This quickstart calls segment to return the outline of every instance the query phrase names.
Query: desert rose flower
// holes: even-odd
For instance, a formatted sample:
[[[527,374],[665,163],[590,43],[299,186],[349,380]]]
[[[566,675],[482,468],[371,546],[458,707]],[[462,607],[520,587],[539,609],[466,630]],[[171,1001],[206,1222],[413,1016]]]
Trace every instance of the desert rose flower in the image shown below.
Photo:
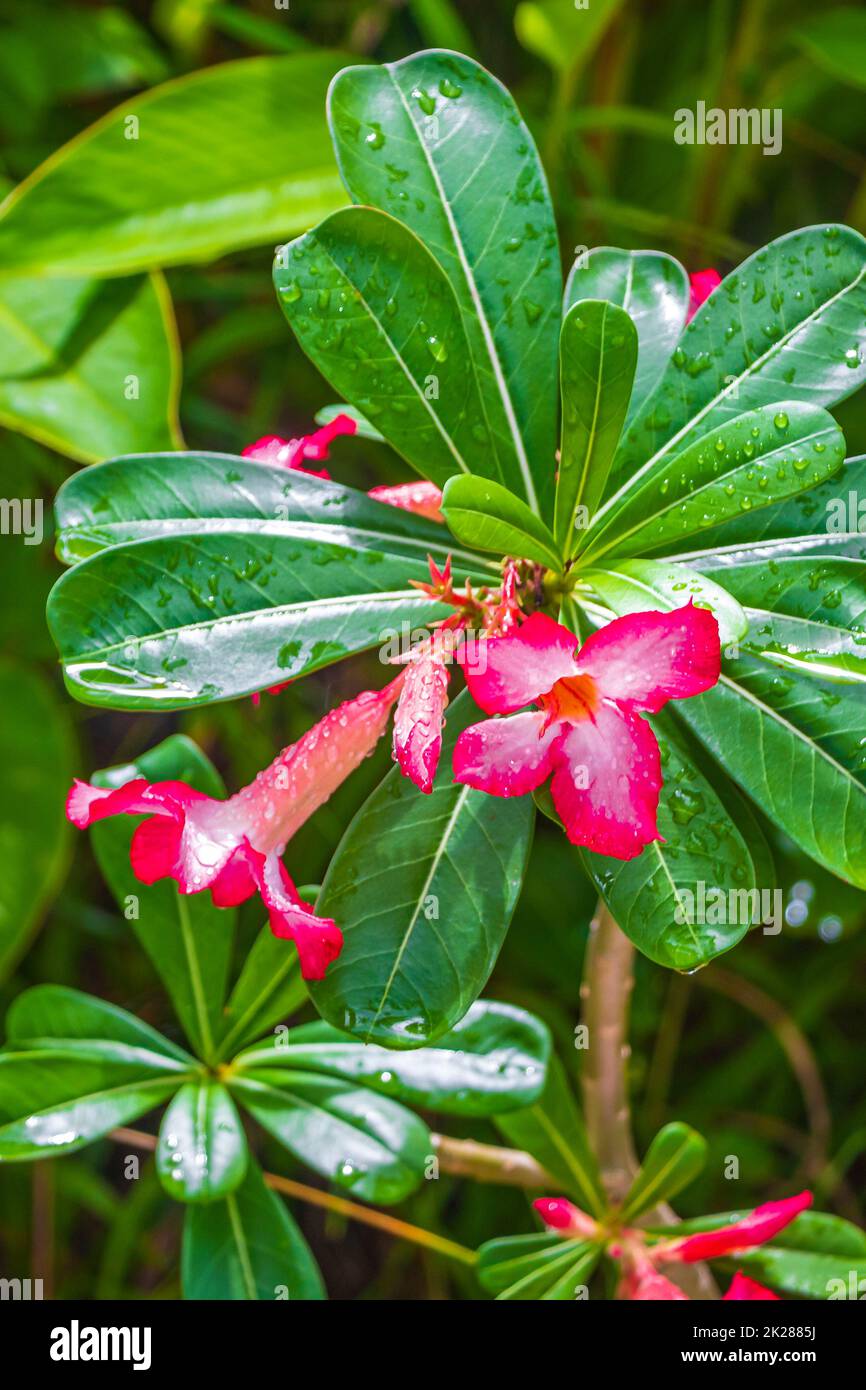
[[[79,829],[120,813],[149,816],[133,832],[130,857],[135,876],[147,885],[164,878],[173,878],[182,894],[209,890],[216,907],[235,906],[259,891],[275,935],[295,941],[305,979],[320,979],[341,950],[342,934],[333,920],[317,918],[311,906],[301,901],[281,857],[292,836],[375,747],[386,727],[390,711],[398,697],[404,677],[403,673],[380,692],[367,691],[333,709],[299,740],[285,749],[252,783],[222,802],[177,781],[150,783],[139,777],[112,791],[76,780],[67,800],[67,817]]]
[[[486,640],[484,662],[478,661],[471,642],[458,651],[471,695],[486,713],[510,717],[477,723],[460,734],[454,753],[455,780],[501,797],[519,796],[531,792],[551,777],[551,797],[571,842],[626,861],[638,855],[648,843],[660,839],[656,817],[662,779],[659,748],[651,728],[640,714],[657,712],[670,700],[694,696],[715,686],[720,674],[720,644],[716,617],[691,603],[670,612],[647,611],[618,618],[588,638],[579,651],[575,634],[543,613],[532,614],[516,632]],[[533,702],[536,709],[516,714]]]
[[[328,481],[330,475],[325,469],[317,470],[306,465],[311,462],[322,462],[328,458],[330,444],[334,438],[343,435],[353,435],[356,431],[356,422],[348,415],[340,414],[326,425],[309,435],[287,441],[277,436],[265,436],[242,449],[242,455],[255,461],[304,472]]]
[[[444,518],[441,511],[442,491],[428,480],[404,484],[377,486],[370,490],[368,495],[375,500],[402,509],[438,522],[443,522]]]

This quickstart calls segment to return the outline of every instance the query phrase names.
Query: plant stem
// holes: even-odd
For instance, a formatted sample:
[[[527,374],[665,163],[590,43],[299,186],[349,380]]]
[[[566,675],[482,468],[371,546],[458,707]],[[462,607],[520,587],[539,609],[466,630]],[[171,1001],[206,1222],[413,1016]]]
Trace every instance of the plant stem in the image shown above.
[[[583,1020],[587,1028],[588,1042],[582,1076],[584,1110],[590,1142],[597,1157],[606,1189],[612,1201],[618,1202],[624,1197],[638,1168],[632,1137],[627,1084],[628,1030],[630,999],[634,981],[633,968],[634,947],[622,932],[604,904],[600,902],[590,927],[581,993],[583,1004]]]
[[[552,1181],[541,1166],[525,1151],[433,1134],[433,1144],[441,1169],[451,1175],[469,1177],[476,1181],[543,1190],[550,1188]]]
[[[582,1076],[584,1110],[590,1141],[599,1163],[604,1184],[612,1203],[623,1200],[639,1166],[633,1143],[628,1089],[627,1064],[631,1049],[628,1042],[630,1004],[634,981],[634,948],[601,900],[590,926],[581,992],[588,1042]],[[718,1289],[706,1264],[680,1265],[667,1274],[691,1299],[704,1300],[718,1298]],[[649,1224],[675,1224],[677,1217],[669,1206],[662,1204],[643,1219]]]
[[[263,1175],[265,1183],[271,1189],[385,1232],[395,1238],[408,1241],[468,1265],[475,1264],[476,1256],[473,1250],[374,1208],[369,1208],[336,1195],[266,1171]],[[156,1136],[130,1128],[118,1127],[107,1136],[118,1143],[126,1143],[138,1148],[153,1151],[157,1143]]]

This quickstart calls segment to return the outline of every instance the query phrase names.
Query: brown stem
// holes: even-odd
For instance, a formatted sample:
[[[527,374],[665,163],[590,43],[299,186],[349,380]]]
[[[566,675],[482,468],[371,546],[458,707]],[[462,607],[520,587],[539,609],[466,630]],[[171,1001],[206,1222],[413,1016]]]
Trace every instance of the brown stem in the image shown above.
[[[472,1140],[460,1140],[434,1133],[433,1144],[442,1171],[454,1176],[469,1177],[476,1181],[516,1186],[527,1189],[550,1189],[554,1182],[540,1165],[527,1152],[482,1143]]]
[[[630,1004],[634,981],[634,948],[601,901],[590,926],[581,993],[588,1041],[582,1075],[584,1111],[590,1141],[599,1163],[604,1184],[612,1203],[622,1201],[639,1167],[632,1136],[627,1070],[630,1047],[628,1041]],[[704,1300],[718,1298],[717,1286],[706,1264],[679,1265],[667,1274],[691,1299]],[[677,1217],[668,1204],[662,1204],[643,1219],[649,1224],[675,1224]]]
[[[581,993],[583,1004],[583,1019],[588,1035],[582,1078],[584,1110],[590,1142],[598,1160],[605,1186],[612,1201],[620,1201],[625,1195],[638,1168],[632,1137],[627,1084],[628,1030],[630,999],[634,981],[633,968],[634,947],[621,931],[604,904],[600,903],[590,927]]]

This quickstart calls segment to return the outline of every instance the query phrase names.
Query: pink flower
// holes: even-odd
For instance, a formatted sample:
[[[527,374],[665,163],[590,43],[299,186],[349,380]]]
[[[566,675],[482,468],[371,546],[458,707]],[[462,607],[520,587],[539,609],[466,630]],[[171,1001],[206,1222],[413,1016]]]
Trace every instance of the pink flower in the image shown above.
[[[75,780],[67,801],[67,818],[80,829],[116,814],[148,815],[133,833],[130,858],[136,877],[147,885],[163,878],[173,878],[184,895],[209,889],[216,907],[237,906],[258,890],[266,907],[274,934],[295,941],[305,979],[320,979],[341,950],[342,934],[333,920],[317,918],[311,906],[301,901],[281,858],[287,844],[303,823],[322,805],[371,751],[382,735],[404,679],[403,674],[380,692],[365,691],[331,711],[297,742],[285,749],[252,783],[224,801],[215,800],[181,782],[150,783],[139,777],[112,791]]]
[[[641,1262],[629,1272],[624,1281],[619,1295],[629,1301],[688,1301],[688,1296],[674,1283],[655,1269],[651,1262]]]
[[[438,522],[443,522],[444,518],[441,511],[442,493],[433,483],[424,481],[392,486],[377,486],[370,490],[368,495],[375,500],[428,518]]]
[[[715,269],[709,268],[694,273],[689,276],[690,290],[690,299],[686,321],[690,321],[698,309],[702,305],[721,282],[721,276]]]
[[[334,438],[343,435],[353,435],[356,431],[356,421],[344,414],[339,414],[326,425],[309,435],[297,439],[285,440],[277,436],[264,436],[242,450],[242,456],[261,462],[293,470],[301,471],[326,480],[331,477],[325,469],[318,471],[305,466],[308,461],[320,462],[328,458],[329,447]]]
[[[772,1238],[812,1204],[812,1193],[805,1191],[797,1195],[783,1200],[769,1202],[758,1207],[741,1220],[717,1229],[688,1236],[657,1248],[664,1259],[691,1262],[721,1257],[765,1243]]]
[[[576,1237],[597,1238],[599,1229],[594,1219],[571,1202],[564,1198],[543,1198],[534,1200],[533,1207],[547,1226],[561,1235],[568,1238]]]
[[[535,789],[551,776],[551,795],[571,842],[620,859],[631,859],[659,837],[656,815],[662,781],[659,750],[653,731],[639,713],[659,711],[670,699],[691,697],[714,686],[720,674],[720,646],[716,617],[691,603],[671,612],[643,612],[616,619],[590,637],[578,652],[575,635],[546,615],[535,612],[515,633],[487,639],[482,653],[477,643],[467,642],[458,653],[472,697],[486,713],[512,716],[476,724],[459,735],[454,754],[455,780],[501,797],[520,796]],[[538,709],[516,714],[532,701]]]
[[[731,1284],[722,1301],[749,1301],[768,1300],[780,1301],[778,1295],[738,1271],[734,1276]]]
[[[411,656],[406,669],[404,685],[395,711],[393,735],[393,755],[401,770],[425,794],[431,794],[441,752],[444,714],[448,701],[449,672],[442,640],[437,637],[423,643],[422,648]]]

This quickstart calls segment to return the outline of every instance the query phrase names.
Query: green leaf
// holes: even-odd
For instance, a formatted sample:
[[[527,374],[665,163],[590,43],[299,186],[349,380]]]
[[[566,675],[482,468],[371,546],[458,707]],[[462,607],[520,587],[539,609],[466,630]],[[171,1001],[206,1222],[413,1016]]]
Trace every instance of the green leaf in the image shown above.
[[[187,1202],[211,1202],[225,1197],[239,1186],[245,1175],[248,1159],[247,1141],[231,1096],[224,1086],[210,1078],[184,1084],[163,1115],[156,1152],[156,1169],[165,1190],[174,1198]]]
[[[631,251],[603,247],[580,253],[569,274],[565,287],[564,306],[566,313],[575,304],[584,299],[606,300],[623,308],[634,323],[638,337],[637,365],[628,414],[633,415],[657,381],[668,361],[685,324],[690,294],[688,274],[681,264],[666,253],[655,251]],[[665,138],[669,138],[669,126],[665,121]]]
[[[425,1164],[433,1152],[428,1129],[418,1117],[397,1103],[334,1078],[264,1063],[256,1069],[230,1075],[229,1083],[236,1100],[268,1131],[298,1158],[321,1175],[369,1201],[387,1204],[401,1201],[417,1188],[424,1178]]]
[[[79,1042],[71,1040],[33,1050],[0,1052],[0,1161],[26,1161],[68,1153],[83,1147],[118,1126],[126,1124],[165,1101],[190,1074],[183,1064],[166,1054],[118,1042],[99,1041]]]
[[[369,208],[349,208],[332,215],[314,230],[280,248],[273,268],[278,299],[305,352],[333,387],[356,407],[413,466],[441,488],[450,476],[461,471],[502,478],[475,377],[467,370],[468,346],[462,315],[452,288],[432,254],[414,234],[392,216]]]
[[[342,176],[354,202],[374,205],[408,225],[432,251],[453,286],[466,328],[468,354],[460,368],[479,385],[491,456],[489,463],[476,455],[471,471],[495,477],[536,511],[547,514],[552,493],[555,440],[555,400],[547,387],[555,373],[561,282],[555,223],[544,174],[532,137],[507,90],[479,64],[457,53],[430,50],[389,65],[345,69],[335,80],[329,96],[329,117]]]
[[[838,80],[862,88],[866,83],[866,17],[861,10],[848,6],[823,11],[801,25],[797,24],[788,36],[815,64]]]
[[[569,310],[563,323],[560,350],[560,374],[562,401],[562,438],[555,507],[555,534],[560,547],[569,554],[576,548],[573,537],[579,507],[591,519],[600,501],[626,415],[636,368],[638,345],[637,331],[626,310],[596,299],[580,301]]]
[[[348,828],[329,867],[317,905],[319,915],[333,917],[345,933],[342,953],[311,991],[317,1008],[328,1021],[361,1039],[399,1048],[416,1048],[435,1041],[464,1015],[486,984],[504,938],[522,885],[531,842],[534,812],[530,797],[502,800],[453,782],[452,754],[458,733],[475,719],[478,711],[465,693],[450,707],[439,769],[432,793],[426,797],[395,767],[366,802]]]
[[[529,1013],[510,1005],[478,1000],[457,1025],[434,1045],[406,1053],[358,1042],[322,1021],[293,1029],[285,1046],[275,1046],[272,1040],[258,1045],[236,1057],[234,1067],[241,1072],[265,1066],[317,1071],[355,1082],[412,1105],[448,1114],[486,1116],[533,1103],[544,1086],[550,1050],[550,1036],[546,1026]]]
[[[727,568],[723,573],[724,582],[744,605],[751,624],[743,648],[777,665],[830,681],[866,682],[866,578],[862,561],[842,558],[804,559],[789,557]]]
[[[300,962],[297,952],[286,950],[284,941],[274,935],[269,924],[264,923],[244,961],[241,971],[223,1011],[223,1022],[219,1043],[219,1058],[230,1057],[236,1049],[262,1034],[275,1023],[292,1014],[307,999],[307,989],[300,972]]]
[[[124,816],[98,823],[91,831],[96,855],[108,885],[123,910],[134,897],[139,915],[130,918],[135,933],[165,985],[179,1018],[196,1053],[207,1061],[214,1057],[214,1040],[218,1033],[236,917],[234,910],[214,908],[208,894],[181,895],[172,881],[162,881],[146,887],[134,876],[129,859],[130,843],[138,818]],[[93,780],[98,786],[119,787],[135,777],[145,777],[149,781],[180,780],[215,798],[225,794],[224,786],[209,760],[189,739],[176,734],[140,756],[135,762],[96,773]]]
[[[131,455],[76,473],[63,484],[56,497],[57,547],[60,558],[71,564],[112,546],[138,540],[223,533],[281,540],[310,540],[408,557],[425,566],[430,553],[442,567],[450,552],[456,565],[467,564],[479,578],[489,565],[488,583],[499,569],[485,558],[454,548],[443,526],[408,512],[373,500],[366,493],[336,483],[232,455],[205,453]]]
[[[7,96],[40,112],[46,108],[71,97],[89,97],[121,88],[159,83],[167,74],[167,64],[147,32],[130,14],[115,6],[93,9],[71,4],[63,8],[27,0],[8,0],[4,7],[4,39],[0,62],[0,73]]]
[[[565,1240],[554,1234],[497,1238],[482,1245],[478,1252],[477,1275],[482,1286],[502,1301],[521,1301],[532,1300],[553,1301],[574,1300],[578,1290],[586,1285],[601,1257],[601,1247],[582,1240]]]
[[[541,1165],[559,1191],[575,1200],[583,1210],[597,1217],[605,1212],[607,1205],[596,1162],[589,1145],[582,1117],[573,1097],[561,1063],[553,1055],[548,1066],[545,1088],[540,1098],[530,1106],[496,1117],[495,1123],[511,1144],[530,1153]]]
[[[650,843],[635,859],[624,861],[580,849],[582,861],[622,930],[646,956],[658,964],[681,971],[694,971],[736,944],[761,917],[763,883],[759,882],[747,841],[726,806],[724,798],[696,766],[670,717],[656,716],[649,720],[659,742],[663,780],[658,811],[659,841]]]
[[[690,601],[713,612],[719,625],[720,641],[723,647],[743,637],[748,627],[748,620],[740,604],[718,583],[679,563],[638,559],[611,562],[610,568],[593,566],[580,572],[580,585],[590,585],[605,607],[618,617],[655,608],[668,612]],[[575,592],[575,597],[583,603],[584,595],[580,586]],[[726,581],[727,571],[719,578]]]
[[[328,541],[242,530],[209,532],[206,524],[180,541],[162,537],[114,547],[80,563],[58,580],[48,602],[48,623],[64,664],[64,675],[70,692],[86,703],[125,709],[178,709],[246,695],[292,679],[399,636],[404,622],[410,630],[446,616],[451,610],[410,586],[410,580],[430,579],[426,560]]]
[[[85,463],[118,452],[177,447],[180,437],[176,408],[181,376],[172,304],[161,276],[155,275],[107,281],[0,277],[0,423]],[[68,213],[62,213],[59,224],[68,226]],[[6,223],[0,220],[0,241]]]
[[[665,1126],[655,1137],[631,1186],[622,1206],[621,1219],[629,1223],[661,1203],[672,1199],[698,1176],[706,1163],[707,1145],[703,1137],[686,1124],[675,1122]]]
[[[700,534],[699,549],[693,549],[694,541],[688,537],[666,543],[666,551],[694,565],[706,572],[712,572],[753,560],[812,554],[821,557],[835,554],[866,560],[866,455],[847,459],[841,470],[824,482],[757,512],[746,512]]]
[[[586,64],[621,5],[623,0],[596,0],[577,11],[573,0],[522,0],[516,7],[514,21],[516,34],[523,47],[542,59],[557,72],[578,72]]]
[[[187,1206],[183,1237],[181,1274],[184,1296],[188,1299],[215,1300],[320,1300],[326,1297],[321,1277],[311,1251],[285,1205],[265,1185],[260,1167],[251,1158],[242,1187],[220,1202]]]
[[[63,880],[69,848],[69,831],[63,811],[65,795],[71,782],[73,757],[72,736],[68,721],[51,688],[36,673],[5,659],[0,660],[0,704],[4,715],[0,730],[0,975],[4,977],[18,959],[43,913]]]
[[[782,236],[741,263],[699,309],[685,330],[666,370],[626,433],[615,463],[611,486],[624,491],[656,469],[662,457],[670,459],[729,418],[783,399],[828,407],[850,395],[866,380],[866,240],[855,231],[834,225],[807,228]]]
[[[34,1050],[46,1045],[57,1046],[71,1040],[115,1042],[162,1054],[189,1067],[195,1067],[195,1059],[182,1048],[133,1015],[106,1001],[71,988],[58,985],[39,985],[24,991],[14,1000],[7,1015],[7,1037],[17,1050]]]
[[[811,857],[856,887],[866,887],[866,797],[862,699],[857,695],[778,667],[768,661],[745,654],[727,664],[717,686],[705,694],[679,703],[678,714],[694,731],[744,792]]]
[[[442,511],[451,530],[464,544],[499,555],[532,560],[558,572],[562,567],[562,559],[552,534],[542,520],[518,497],[494,481],[463,475],[449,479],[444,488]]]
[[[0,259],[6,269],[56,277],[75,275],[117,275],[151,267],[215,259],[231,250],[270,242],[307,227],[339,205],[343,197],[329,145],[324,113],[326,86],[339,64],[338,55],[322,52],[275,58],[256,58],[209,67],[135,96],[58,150],[8,197],[0,227]]]
[[[585,563],[609,552],[617,556],[676,546],[683,537],[720,524],[746,511],[751,513],[824,481],[837,472],[845,456],[845,438],[832,417],[822,409],[787,401],[748,412],[722,424],[677,455],[666,458],[627,488],[620,502],[603,508],[586,534],[582,548]]]

